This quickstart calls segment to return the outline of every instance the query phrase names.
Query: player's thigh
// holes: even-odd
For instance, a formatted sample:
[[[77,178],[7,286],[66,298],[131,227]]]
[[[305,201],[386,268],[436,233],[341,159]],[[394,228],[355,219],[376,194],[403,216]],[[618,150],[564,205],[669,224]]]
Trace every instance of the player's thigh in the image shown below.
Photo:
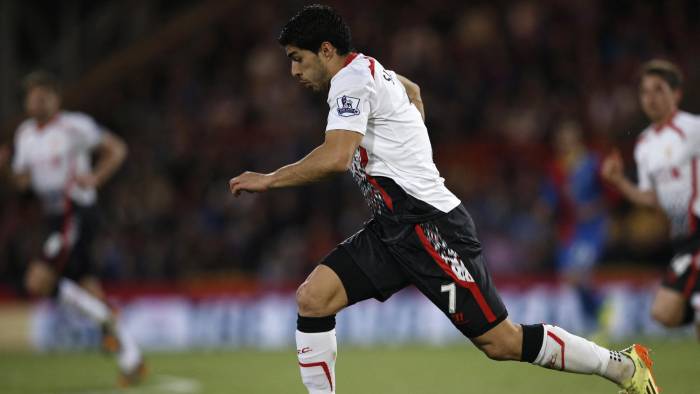
[[[682,293],[669,287],[661,286],[657,291],[654,297],[651,310],[652,317],[659,322],[666,326],[677,326],[682,324],[684,320],[688,303]]]
[[[402,265],[411,278],[411,282],[441,310],[464,335],[471,338],[480,336],[500,324],[507,316],[507,311],[493,283],[480,250],[471,218],[461,206],[444,216],[431,222],[415,225],[413,233],[396,248],[401,257]]]
[[[29,263],[25,276],[25,287],[29,293],[35,296],[47,296],[51,294],[55,286],[57,277],[53,267],[41,260],[34,260]]]
[[[322,316],[337,312],[344,307],[372,298],[382,301],[387,299],[396,292],[409,284],[407,277],[386,246],[373,231],[364,228],[343,242],[339,246],[329,253],[299,289],[297,299],[300,311],[313,316],[318,315]]]
[[[667,326],[676,326],[693,322],[693,309],[690,303],[691,296],[700,290],[700,253],[696,252],[675,255],[669,265],[669,268],[663,280],[662,285],[657,292],[654,299],[651,312],[654,319]]]

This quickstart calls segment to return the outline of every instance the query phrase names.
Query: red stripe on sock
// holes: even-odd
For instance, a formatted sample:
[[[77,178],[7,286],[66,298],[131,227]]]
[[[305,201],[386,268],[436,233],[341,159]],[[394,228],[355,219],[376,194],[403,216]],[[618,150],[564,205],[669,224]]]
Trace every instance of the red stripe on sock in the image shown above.
[[[323,370],[330,385],[331,391],[333,391],[333,384],[329,366],[326,362],[307,363],[303,363],[299,362],[299,366],[306,368],[316,367],[320,366]]]
[[[422,228],[419,224],[415,224],[415,230],[423,246],[432,258],[437,262],[441,269],[455,281],[460,286],[469,290],[489,323],[495,322],[496,318],[490,307],[485,300],[481,292],[476,283],[472,282],[467,282],[459,279],[449,266],[435,249],[429,241]]]
[[[565,370],[565,345],[564,341],[555,334],[552,332],[548,330],[546,334],[550,337],[560,345],[561,349],[561,371]]]

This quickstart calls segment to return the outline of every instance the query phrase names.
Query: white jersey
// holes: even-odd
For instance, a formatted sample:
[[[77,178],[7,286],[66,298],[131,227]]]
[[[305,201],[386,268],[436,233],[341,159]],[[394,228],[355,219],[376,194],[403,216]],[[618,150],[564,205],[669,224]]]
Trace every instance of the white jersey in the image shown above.
[[[82,188],[74,182],[76,175],[89,174],[91,170],[90,157],[91,152],[102,140],[102,131],[92,118],[87,115],[76,112],[59,112],[45,125],[39,126],[35,120],[29,119],[23,122],[16,131],[15,140],[15,153],[12,164],[15,174],[28,173],[31,179],[31,186],[42,202],[47,213],[54,214],[64,212],[67,196],[74,202],[86,207],[96,202],[96,190],[92,188]]]
[[[700,217],[700,204],[698,200],[698,191],[700,148],[700,117],[684,112],[677,112],[666,124],[656,127],[650,126],[642,132],[635,148],[635,157],[638,173],[638,188],[643,191],[655,191],[660,205],[669,219],[671,226],[671,237],[676,238],[689,235],[696,231],[696,218]]]
[[[373,177],[389,177],[409,195],[428,204],[442,212],[448,212],[460,204],[460,200],[447,189],[433,161],[432,149],[427,130],[419,111],[410,101],[404,87],[393,71],[387,70],[376,60],[361,54],[352,53],[341,70],[331,79],[328,97],[329,112],[326,130],[348,130],[360,133],[363,137],[354,161],[352,171],[372,209],[377,214],[376,200],[386,197],[386,193],[377,185]]]

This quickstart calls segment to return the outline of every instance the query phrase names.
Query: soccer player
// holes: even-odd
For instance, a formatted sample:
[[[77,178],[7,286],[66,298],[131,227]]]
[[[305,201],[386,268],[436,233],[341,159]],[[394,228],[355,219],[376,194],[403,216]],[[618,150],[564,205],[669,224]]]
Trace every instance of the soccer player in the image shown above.
[[[555,155],[549,166],[549,173],[543,189],[540,206],[557,221],[557,246],[555,259],[556,267],[565,282],[575,290],[583,309],[588,324],[594,323],[597,319],[602,299],[591,284],[591,272],[603,253],[606,231],[606,226],[603,185],[600,175],[600,158],[584,144],[581,126],[575,121],[569,120],[561,123],[556,129],[554,136]]]
[[[29,118],[20,125],[16,132],[12,167],[14,181],[20,190],[31,189],[38,197],[47,220],[49,232],[40,255],[29,262],[25,277],[25,285],[28,292],[35,296],[54,296],[59,302],[75,308],[99,324],[104,334],[103,343],[106,349],[116,353],[121,385],[136,383],[144,371],[142,357],[138,346],[118,322],[114,313],[106,303],[90,255],[91,244],[95,234],[97,217],[95,205],[97,197],[96,189],[105,183],[121,165],[127,153],[127,147],[119,137],[99,127],[92,118],[83,113],[62,111],[58,84],[52,75],[44,72],[36,72],[27,76],[24,82],[25,94],[25,108]],[[91,154],[94,150],[99,152],[99,159],[91,169]]]
[[[335,367],[336,355],[335,314],[347,306],[372,298],[383,301],[402,288],[413,284],[444,313],[462,333],[489,357],[496,360],[520,360],[559,370],[600,375],[618,384],[629,393],[645,393],[657,389],[650,371],[651,362],[645,348],[637,344],[622,352],[610,351],[557,327],[545,324],[521,325],[512,323],[489,275],[472,220],[458,199],[445,187],[432,158],[432,150],[424,120],[419,86],[383,66],[377,59],[351,51],[350,29],[330,6],[313,5],[305,7],[284,26],[278,40],[291,61],[291,73],[301,84],[318,92],[328,92],[329,113],[324,142],[302,159],[270,173],[245,172],[228,181],[233,195],[301,185],[318,181],[349,169],[373,213],[373,217],[364,227],[333,250],[297,290],[298,318],[296,335],[297,351],[302,380],[310,393],[336,393]]]
[[[651,311],[652,318],[667,327],[675,327],[696,321],[697,332],[700,339],[700,315],[691,302],[693,295],[700,292],[698,277],[700,266],[700,232],[697,224],[700,208],[698,197],[698,160],[700,156],[700,117],[678,110],[682,94],[682,75],[677,66],[667,61],[656,59],[643,64],[639,86],[639,95],[641,106],[651,123],[639,136],[634,152],[639,181],[636,185],[625,177],[620,153],[616,150],[605,158],[602,168],[603,176],[633,203],[646,207],[661,208],[669,220],[672,245],[675,253],[661,287],[657,290]]]

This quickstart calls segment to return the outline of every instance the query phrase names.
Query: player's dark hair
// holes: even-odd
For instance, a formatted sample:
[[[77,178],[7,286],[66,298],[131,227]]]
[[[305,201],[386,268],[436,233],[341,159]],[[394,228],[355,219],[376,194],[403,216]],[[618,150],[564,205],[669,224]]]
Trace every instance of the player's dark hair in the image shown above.
[[[327,5],[314,4],[305,7],[288,21],[283,28],[278,38],[279,44],[283,46],[291,45],[317,53],[320,49],[323,42],[330,42],[337,50],[339,55],[344,55],[351,51],[351,33],[349,28],[345,23],[340,15],[336,13],[334,9]]]
[[[58,81],[54,75],[46,71],[40,70],[31,73],[24,77],[22,81],[22,86],[25,93],[29,92],[33,88],[37,87],[41,87],[49,89],[56,93],[60,93],[60,85]]]
[[[666,81],[672,90],[677,90],[681,88],[683,83],[683,76],[679,68],[674,64],[669,61],[660,59],[654,59],[645,63],[642,67],[641,72],[641,76],[654,75],[659,77]]]

